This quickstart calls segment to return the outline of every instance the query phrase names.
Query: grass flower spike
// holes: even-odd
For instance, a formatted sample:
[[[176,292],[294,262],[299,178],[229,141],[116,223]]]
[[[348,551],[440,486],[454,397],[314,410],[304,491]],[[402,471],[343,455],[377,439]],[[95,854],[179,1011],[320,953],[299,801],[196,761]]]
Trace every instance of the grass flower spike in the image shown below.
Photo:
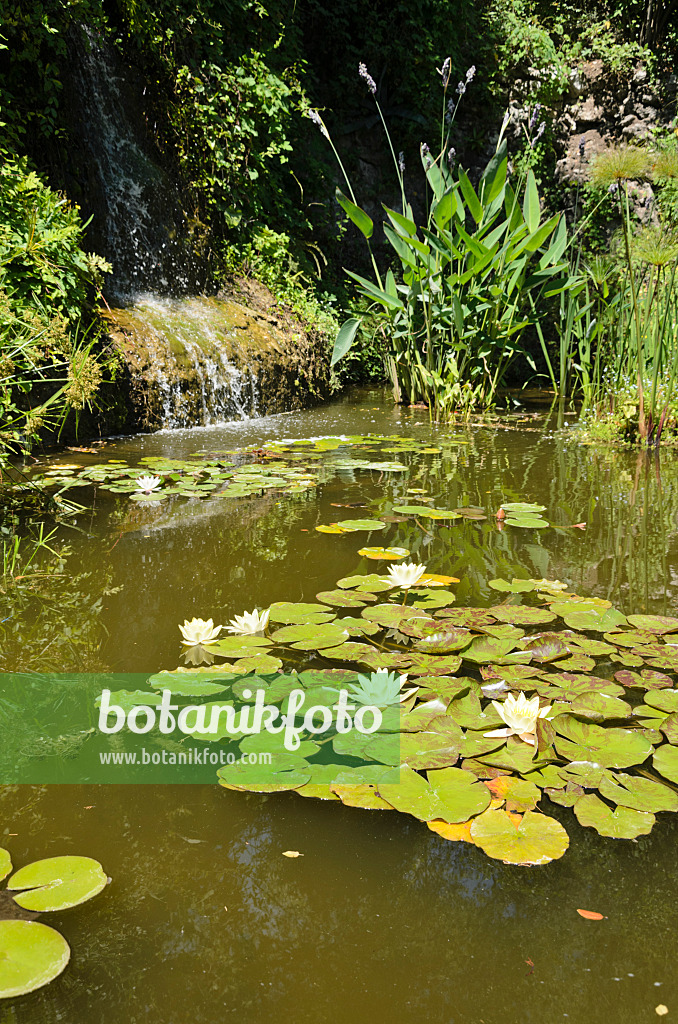
[[[145,494],[149,494],[159,489],[162,483],[162,478],[155,476],[141,476],[136,479],[137,491]]]
[[[260,613],[255,609],[251,612],[245,612],[231,620],[229,626],[225,627],[227,631],[232,634],[245,635],[253,635],[265,632],[270,613],[270,608]]]
[[[528,701],[522,691],[517,699],[513,694],[509,694],[503,703],[492,701],[493,705],[508,728],[496,730],[483,734],[487,737],[509,737],[516,734],[522,740],[533,745],[535,744],[537,722],[539,718],[546,718],[551,708],[551,704],[540,709],[538,694]]]
[[[183,638],[182,643],[188,646],[211,643],[215,641],[223,627],[221,625],[215,626],[212,619],[206,621],[199,618],[193,618],[191,621],[185,620],[183,626],[178,626]]]
[[[386,580],[390,586],[405,589],[415,586],[424,574],[426,569],[426,565],[420,564],[406,563],[389,567],[388,574]]]

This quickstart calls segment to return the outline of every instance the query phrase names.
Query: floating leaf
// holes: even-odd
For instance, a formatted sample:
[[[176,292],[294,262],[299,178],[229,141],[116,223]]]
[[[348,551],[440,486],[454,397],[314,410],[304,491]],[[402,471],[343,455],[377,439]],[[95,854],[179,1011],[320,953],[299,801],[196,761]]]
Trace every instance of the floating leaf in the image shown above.
[[[494,618],[502,622],[510,623],[516,625],[537,625],[549,623],[553,621],[555,617],[549,610],[545,609],[514,605],[494,605],[489,610]]]
[[[270,607],[270,622],[275,623],[296,624],[323,623],[331,621],[335,616],[322,604],[309,603],[275,602]]]
[[[437,799],[442,810],[438,817],[450,823],[461,823],[482,812],[488,807],[491,797],[486,787],[467,772],[455,767],[448,767],[426,772],[432,792]]]
[[[535,583],[532,579],[526,580],[514,578],[511,582],[506,581],[502,579],[498,579],[490,580],[488,584],[492,589],[502,592],[513,593],[526,593],[535,590]]]
[[[673,782],[678,784],[678,747],[666,744],[664,744],[655,751],[653,758],[653,767],[663,776]]]
[[[471,834],[476,844],[489,856],[509,864],[532,865],[544,864],[561,857],[569,847],[569,838],[564,828],[554,819],[529,810],[521,817],[508,814],[503,810],[494,809],[486,811],[474,819],[471,826]]]
[[[587,691],[576,697],[572,702],[570,706],[571,713],[598,722],[609,719],[630,718],[633,712],[631,706],[626,702],[610,695],[596,691]]]
[[[10,873],[12,866],[11,856],[7,850],[3,848],[0,848],[0,881]]]
[[[398,626],[403,620],[407,620],[421,618],[426,618],[425,614],[421,611],[412,607],[393,604],[378,604],[373,607],[367,608],[361,612],[361,616],[369,621],[376,622],[386,628],[393,628]]]
[[[324,604],[337,607],[348,608],[362,608],[372,600],[377,600],[371,595],[357,594],[353,592],[345,590],[337,589],[338,590],[324,591],[316,594],[317,599]]]
[[[345,785],[339,785],[335,783],[331,786],[332,790],[346,806],[368,809],[393,810],[393,806],[381,797],[379,795],[374,785],[361,784]]]
[[[642,811],[654,813],[662,811],[678,811],[678,795],[675,791],[660,783],[646,778],[620,773],[611,773],[602,779],[599,787],[600,795],[618,805]]]
[[[506,808],[508,812],[514,811],[523,812],[534,809],[541,796],[541,791],[533,782],[512,776],[503,776],[484,783],[490,792],[493,799],[501,800],[506,802]]]
[[[409,549],[400,547],[366,547],[359,549],[358,554],[364,557],[375,560],[387,560],[394,561],[402,559],[410,554]]]
[[[658,615],[642,615],[628,615],[628,620],[631,625],[643,630],[660,635],[678,631],[678,618]]]
[[[588,794],[581,797],[574,805],[574,812],[581,825],[594,828],[600,835],[618,839],[634,839],[640,835],[649,833],[655,822],[655,814],[643,812],[625,807],[619,807],[614,811],[594,794]]]
[[[428,828],[439,835],[443,838],[450,841],[461,841],[473,844],[474,841],[471,835],[471,820],[460,823],[450,823],[441,819],[435,819],[426,823]]]
[[[339,623],[333,623],[315,624],[311,623],[285,626],[273,633],[271,639],[276,643],[291,643],[297,650],[320,650],[326,648],[339,646],[347,640],[348,634]]]
[[[25,890],[14,897],[15,902],[25,909],[38,912],[58,911],[73,907],[88,900],[100,892],[107,883],[107,877],[98,861],[82,856],[63,856],[39,860],[23,867],[14,873],[7,884],[8,890]]]
[[[604,915],[597,912],[590,911],[582,909],[577,909],[577,913],[583,918],[588,920],[592,920],[599,921],[604,919]]]
[[[15,998],[38,989],[55,979],[66,967],[70,958],[70,949],[67,942],[56,930],[39,922],[22,920],[0,920],[0,998]]]
[[[596,762],[604,767],[623,768],[643,763],[653,751],[652,745],[645,737],[634,731],[620,728],[604,727],[587,722],[582,722],[570,715],[564,714],[556,717],[553,721],[553,725],[558,735],[556,739],[556,748],[561,756],[572,761],[582,760]]]

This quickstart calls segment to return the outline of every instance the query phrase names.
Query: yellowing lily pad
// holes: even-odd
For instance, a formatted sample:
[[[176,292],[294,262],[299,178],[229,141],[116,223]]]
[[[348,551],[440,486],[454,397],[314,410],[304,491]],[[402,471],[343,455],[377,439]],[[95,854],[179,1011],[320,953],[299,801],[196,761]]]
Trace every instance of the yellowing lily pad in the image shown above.
[[[358,554],[369,559],[376,560],[397,561],[409,555],[410,553],[409,549],[400,547],[365,547],[358,550]]]
[[[35,990],[49,983],[62,973],[70,960],[70,949],[67,942],[56,930],[39,922],[22,920],[1,920],[0,925],[0,998],[15,998]]]
[[[530,865],[540,865],[562,857],[569,845],[569,837],[560,823],[554,819],[528,810],[522,817],[506,813],[503,809],[488,810],[474,819],[471,826],[471,834],[475,843],[489,856],[509,864]]]

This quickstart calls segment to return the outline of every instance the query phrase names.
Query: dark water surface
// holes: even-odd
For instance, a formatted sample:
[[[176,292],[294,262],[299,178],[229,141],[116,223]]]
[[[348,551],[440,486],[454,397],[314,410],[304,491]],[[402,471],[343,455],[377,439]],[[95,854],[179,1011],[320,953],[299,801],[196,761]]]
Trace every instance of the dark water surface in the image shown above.
[[[631,1024],[655,1020],[658,1003],[678,1014],[675,960],[678,819],[661,814],[652,834],[633,841],[611,841],[579,827],[571,811],[551,805],[544,809],[566,826],[572,844],[563,858],[539,869],[504,866],[468,844],[446,842],[418,822],[395,812],[364,811],[287,794],[264,796],[226,791],[216,786],[7,788],[0,793],[3,839],[17,866],[42,856],[77,852],[99,858],[114,881],[95,901],[44,921],[61,929],[73,948],[72,962],[60,979],[41,991],[0,1006],[0,1024],[62,1021],[71,1024],[214,1024],[218,1021],[362,1024],[551,1024]],[[431,428],[424,412],[395,409],[374,391],[320,409],[201,430],[168,432],[109,443],[98,456],[68,453],[68,462],[164,455],[182,458],[203,448],[234,448],[275,438],[378,432],[428,439],[443,452],[408,455],[409,476],[348,470],[304,495],[165,503],[155,509],[134,507],[125,496],[97,493],[96,509],[61,530],[72,549],[59,607],[27,605],[7,635],[5,666],[42,668],[53,651],[52,668],[143,672],[176,667],[180,655],[177,623],[195,615],[220,621],[275,600],[309,600],[344,575],[380,569],[356,553],[363,544],[405,546],[431,570],[457,576],[459,604],[490,604],[498,599],[488,580],[523,575],[563,580],[579,593],[607,597],[624,612],[677,612],[678,460],[664,452],[659,460],[579,445],[574,432],[556,439],[541,421],[525,416],[508,421],[509,427]],[[503,500],[539,501],[556,530],[498,530],[496,522],[396,523],[378,534],[323,535],[314,526],[412,501],[407,488],[424,488],[440,508],[478,504],[493,513]],[[607,919],[596,923],[577,916],[577,908],[600,911]],[[59,613],[74,626],[71,642],[57,626]],[[373,503],[364,513],[332,504]],[[295,860],[281,856],[288,849],[304,854]],[[92,503],[80,489],[75,500]]]

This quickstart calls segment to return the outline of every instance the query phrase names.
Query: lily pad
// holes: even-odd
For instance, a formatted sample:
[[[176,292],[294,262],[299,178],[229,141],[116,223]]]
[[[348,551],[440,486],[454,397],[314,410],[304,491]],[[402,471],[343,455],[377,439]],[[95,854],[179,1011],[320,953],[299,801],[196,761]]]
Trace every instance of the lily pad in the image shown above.
[[[602,779],[599,787],[600,795],[618,805],[646,812],[655,813],[663,811],[678,811],[678,795],[675,791],[660,783],[643,777],[630,775],[622,773],[611,773]]]
[[[337,589],[329,591],[322,591],[316,595],[317,599],[324,604],[342,608],[361,608],[377,598],[372,595],[359,594],[346,590]]]
[[[4,879],[11,871],[12,867],[11,854],[5,849],[0,847],[0,880]]]
[[[558,754],[570,761],[584,760],[596,762],[604,767],[624,768],[643,763],[653,752],[653,746],[646,738],[635,731],[626,729],[605,727],[587,722],[582,722],[571,715],[562,714],[553,719],[553,723],[557,736],[555,743]]]
[[[358,554],[369,559],[376,560],[396,561],[406,557],[410,554],[409,549],[400,547],[365,547],[358,550]]]
[[[310,603],[277,602],[270,605],[270,621],[274,623],[295,624],[324,623],[329,622],[334,618],[334,614],[328,611],[327,607],[322,604]]]
[[[88,900],[100,892],[107,883],[107,877],[100,863],[88,857],[74,856],[62,856],[39,860],[25,866],[14,873],[7,884],[8,890],[25,890],[14,897],[15,902],[25,909],[38,912],[58,911],[73,907]]]
[[[595,794],[585,794],[574,804],[574,812],[581,825],[594,828],[599,834],[607,837],[619,839],[634,839],[640,835],[649,833],[655,822],[655,814],[643,812],[623,806],[617,807],[614,811]]]
[[[432,792],[437,799],[442,810],[438,817],[450,823],[461,823],[482,812],[489,806],[491,798],[487,788],[467,772],[455,767],[447,767],[427,772],[427,778]]]
[[[519,625],[539,625],[553,622],[555,617],[552,612],[546,609],[517,605],[509,605],[505,604],[492,606],[489,610],[493,617],[499,621]]]
[[[0,998],[14,998],[33,991],[49,983],[62,973],[70,960],[70,949],[68,943],[56,930],[39,922],[22,920],[1,920],[0,925]]]
[[[654,754],[652,763],[654,768],[663,776],[673,782],[678,784],[678,747],[668,744],[664,744],[657,749]]]
[[[504,810],[495,809],[486,811],[474,819],[471,826],[471,834],[476,844],[489,856],[509,864],[530,865],[540,865],[562,857],[569,845],[569,838],[564,828],[553,818],[529,810],[521,817],[507,814]]]
[[[497,591],[509,593],[525,593],[534,591],[535,587],[534,581],[530,579],[527,580],[514,578],[511,582],[501,579],[490,580],[488,586]]]
[[[645,615],[641,614],[628,616],[628,621],[632,626],[660,635],[678,631],[678,618],[659,615]]]

